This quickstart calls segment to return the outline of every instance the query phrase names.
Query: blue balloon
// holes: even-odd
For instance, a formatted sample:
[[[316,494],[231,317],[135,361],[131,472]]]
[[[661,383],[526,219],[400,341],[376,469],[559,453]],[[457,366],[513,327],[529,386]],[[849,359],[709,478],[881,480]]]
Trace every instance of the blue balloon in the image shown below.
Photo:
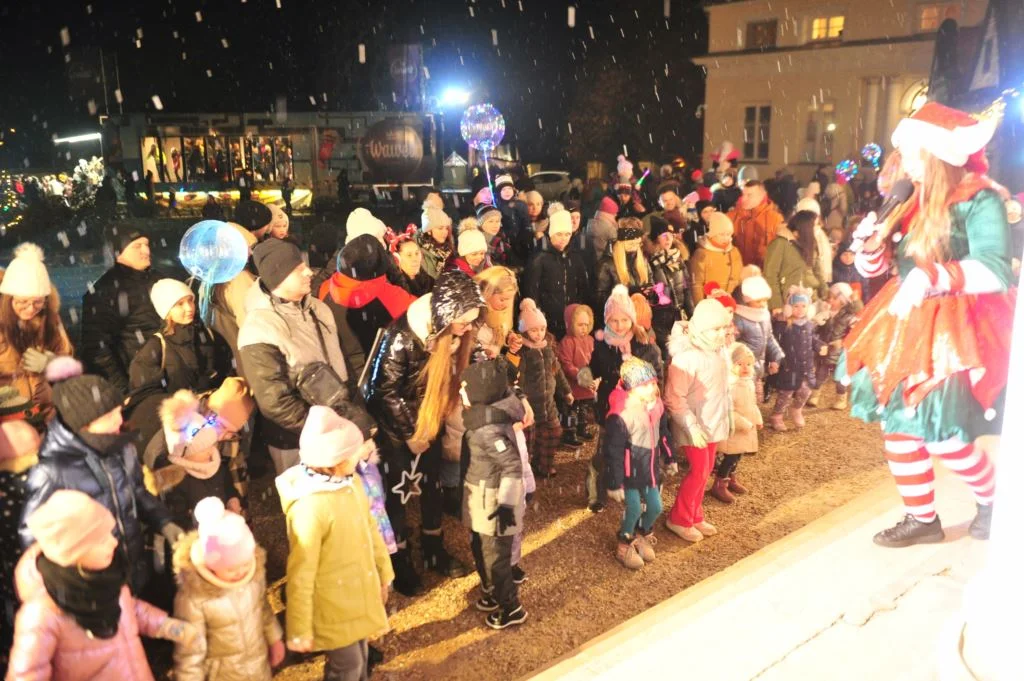
[[[238,275],[246,265],[249,255],[248,246],[244,237],[233,227],[225,222],[217,220],[205,220],[196,224],[186,231],[181,240],[179,251],[179,260],[189,273],[209,285],[226,283]]]

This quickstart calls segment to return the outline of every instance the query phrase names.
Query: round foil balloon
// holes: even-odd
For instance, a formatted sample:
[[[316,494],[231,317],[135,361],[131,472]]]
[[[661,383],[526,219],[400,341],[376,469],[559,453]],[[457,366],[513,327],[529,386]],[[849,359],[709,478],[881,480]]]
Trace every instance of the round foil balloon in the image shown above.
[[[837,179],[839,179],[845,182],[849,182],[857,176],[859,172],[859,168],[857,162],[852,159],[845,159],[837,164],[835,170]]]
[[[189,273],[207,284],[218,284],[228,282],[240,273],[248,260],[248,246],[242,234],[225,222],[217,220],[204,220],[189,228],[182,238],[179,250],[179,260]]]
[[[882,153],[882,148],[876,143],[869,143],[863,147],[861,152],[862,158],[872,164],[876,169],[879,167],[879,163]]]
[[[505,131],[505,122],[501,113],[492,105],[488,103],[482,103],[467,108],[462,117],[460,127],[462,137],[470,147],[480,151],[487,152],[493,151],[503,138]]]

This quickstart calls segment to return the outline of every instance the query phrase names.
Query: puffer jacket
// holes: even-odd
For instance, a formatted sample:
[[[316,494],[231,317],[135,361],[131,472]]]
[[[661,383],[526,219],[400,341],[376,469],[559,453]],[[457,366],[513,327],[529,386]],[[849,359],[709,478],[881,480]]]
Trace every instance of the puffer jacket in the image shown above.
[[[313,639],[313,650],[331,650],[383,634],[388,628],[387,615],[381,596],[381,587],[392,583],[394,575],[387,549],[376,522],[371,513],[369,500],[358,477],[352,476],[339,480],[311,474],[300,464],[285,471],[275,482],[285,515],[290,547],[288,558],[286,626],[288,639]]]
[[[265,417],[263,433],[268,445],[283,449],[295,449],[310,406],[302,397],[296,385],[297,376],[305,366],[312,362],[327,362],[344,382],[350,383],[333,315],[327,305],[309,295],[297,304],[276,300],[258,282],[250,289],[247,299],[247,317],[239,333],[239,349],[246,367],[246,376],[261,414]]]
[[[763,268],[765,264],[766,253],[768,246],[775,237],[781,227],[785,226],[783,217],[773,202],[766,198],[762,204],[751,210],[744,209],[740,204],[727,214],[734,226],[733,242],[740,252],[744,264],[753,264]]]
[[[777,237],[769,245],[764,263],[764,276],[772,291],[772,296],[769,302],[769,310],[781,310],[792,286],[799,286],[810,289],[819,299],[827,295],[827,288],[818,271],[817,262],[812,265],[807,264],[801,251],[795,240],[795,235],[783,225],[779,230]]]
[[[607,488],[611,490],[624,488],[640,490],[660,485],[662,477],[662,465],[673,462],[673,449],[668,416],[663,403],[659,399],[653,410],[627,407],[627,392],[619,385],[610,395],[610,408],[605,420],[605,432],[603,441]]]
[[[418,378],[429,357],[426,346],[430,325],[430,296],[423,296],[412,303],[404,315],[395,320],[385,331],[376,355],[372,358],[368,378],[362,390],[367,407],[382,429],[394,442],[401,443],[411,438],[415,431],[418,411],[423,395],[423,387],[418,384]]]
[[[13,386],[21,395],[40,407],[40,414],[47,422],[54,416],[55,409],[52,403],[52,392],[50,384],[45,378],[44,374],[28,372],[21,368],[22,356],[12,345],[0,342],[0,386]],[[61,335],[59,347],[53,351],[58,355],[70,355],[74,352],[71,344],[61,325]]]
[[[179,586],[174,603],[174,616],[195,626],[199,632],[191,646],[176,646],[174,656],[174,677],[176,681],[269,681],[273,676],[268,657],[268,646],[282,639],[283,632],[266,595],[266,554],[263,548],[256,546],[253,572],[239,582],[227,583],[220,580],[204,566],[192,562],[191,550],[198,538],[198,533],[190,532],[175,546],[174,567]]]
[[[693,344],[688,335],[684,334],[672,341],[679,346],[672,349],[672,360],[667,372],[663,399],[669,414],[674,444],[679,445],[692,445],[691,432],[696,428],[700,428],[706,436],[707,443],[718,443],[727,439],[731,431],[731,415],[732,409],[728,386],[729,370],[724,350],[708,351]]]
[[[773,333],[770,312],[765,308],[753,308],[738,304],[734,315],[733,322],[737,330],[736,339],[748,347],[754,355],[756,369],[758,377],[764,377],[766,370],[766,362],[780,362],[784,359],[785,355],[775,338]]]
[[[122,552],[130,571],[129,582],[136,594],[146,580],[147,568],[145,563],[143,525],[154,531],[160,531],[170,520],[169,513],[162,503],[145,488],[137,454],[134,445],[127,443],[107,452],[96,452],[78,437],[57,417],[51,421],[41,446],[38,464],[31,469],[26,485],[27,494],[19,531],[23,548],[35,542],[25,520],[57,490],[68,489],[84,492],[108,509],[117,521],[115,531]]]
[[[571,387],[572,393],[575,400],[592,400],[596,398],[596,392],[590,389],[580,386],[578,382],[578,376],[581,369],[589,368],[594,350],[594,336],[576,336],[568,334],[559,342],[557,354],[562,370]],[[580,306],[574,304],[567,307],[564,316],[567,329],[572,327],[574,314]]]
[[[546,345],[543,349],[531,348],[524,344],[519,353],[519,382],[533,411],[537,423],[557,421],[559,414],[556,404],[556,398],[564,403],[571,394],[571,389],[556,355],[556,341],[550,332],[546,339]]]
[[[699,247],[689,261],[692,281],[691,292],[695,305],[705,298],[704,285],[710,281],[717,282],[724,291],[731,293],[740,283],[740,276],[744,263],[739,250],[732,244],[726,249],[721,249],[706,240],[703,244]]]
[[[609,397],[620,381],[620,371],[624,353],[602,341],[604,331],[599,330],[595,336],[596,340],[591,361],[592,376],[603,379],[598,388],[595,409],[595,420],[602,426],[609,409]],[[630,354],[651,364],[655,367],[660,385],[664,376],[664,366],[659,348],[653,344],[643,343],[634,337],[630,343]]]
[[[653,254],[649,261],[651,266],[651,276],[654,284],[662,283],[665,289],[665,293],[671,297],[673,305],[679,310],[685,310],[688,285],[688,274],[687,265],[682,253],[676,247],[667,251],[660,249]]]
[[[0,615],[0,625],[9,633],[14,621],[15,607],[18,602],[15,590],[14,577],[17,562],[22,553],[22,548],[19,536],[19,526],[27,492],[26,487],[28,472],[38,459],[36,452],[19,454],[7,459],[0,458],[0,498],[3,502],[5,512],[0,515],[0,598],[6,603]]]
[[[610,296],[613,288],[620,283],[612,255],[609,253],[601,258],[597,263],[596,278],[596,291],[594,301],[596,315],[601,316],[605,303]],[[646,257],[640,252],[626,254],[626,262],[629,279],[627,284],[630,294],[641,293],[643,288],[651,283],[642,281],[637,271],[636,265],[637,259]]]
[[[558,338],[562,338],[566,332],[564,317],[565,310],[570,304],[588,302],[591,296],[590,279],[582,255],[568,247],[560,252],[548,245],[542,250],[536,251],[528,263],[523,275],[522,297],[534,299],[548,321],[548,329]]]
[[[489,536],[510,536],[522,532],[526,492],[524,478],[525,473],[513,425],[524,418],[525,410],[520,399],[510,392],[504,398],[490,405],[477,405],[467,408],[464,414],[469,461],[465,476],[462,512],[463,524],[474,532]],[[500,504],[514,507],[516,524],[499,534],[496,521],[493,515]]]
[[[775,379],[775,385],[778,390],[797,390],[805,380],[810,388],[817,388],[816,367],[816,359],[824,343],[816,336],[814,324],[809,320],[804,320],[803,323],[788,323],[780,335],[779,342],[786,356]]]
[[[80,354],[87,372],[97,374],[106,378],[125,394],[129,392],[128,372],[131,361],[147,339],[159,330],[161,322],[148,295],[152,285],[164,276],[151,268],[140,272],[119,263],[116,264],[91,286],[82,303],[82,339]]]
[[[845,305],[829,317],[823,326],[819,327],[817,333],[821,340],[829,345],[829,351],[827,357],[829,362],[834,363],[838,362],[842,349],[842,343],[856,319],[857,314],[854,302]]]
[[[742,378],[730,376],[730,385],[732,408],[733,431],[729,437],[719,445],[718,450],[724,454],[743,454],[756,453],[758,449],[758,438],[757,427],[763,425],[763,418],[757,403],[755,383],[753,378]]]
[[[64,613],[48,594],[36,564],[40,554],[39,546],[32,546],[20,559],[16,572],[17,589],[22,603],[16,618],[16,631],[7,674],[8,681],[51,680],[62,681],[154,681],[139,635],[154,637],[168,616],[165,612],[143,601],[133,598],[127,586],[122,587],[119,602],[121,614],[116,635],[109,639],[94,638],[78,625],[72,617]]]

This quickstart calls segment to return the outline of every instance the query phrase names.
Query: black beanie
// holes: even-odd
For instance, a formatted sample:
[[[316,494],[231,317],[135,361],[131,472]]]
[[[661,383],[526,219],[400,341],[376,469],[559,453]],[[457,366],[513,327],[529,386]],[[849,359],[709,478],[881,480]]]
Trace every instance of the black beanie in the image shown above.
[[[464,369],[461,376],[467,398],[472,406],[481,405],[490,405],[502,399],[508,391],[508,367],[502,358],[479,362],[471,364]]]
[[[147,237],[142,231],[137,228],[120,226],[120,228],[115,226],[109,230],[108,240],[111,247],[118,255],[122,252],[133,242],[141,238]]]
[[[58,358],[47,365],[46,376],[53,386],[52,390],[53,402],[63,423],[76,433],[100,417],[123,405],[124,397],[116,387],[104,378],[94,375],[81,375],[81,364],[70,358]]]
[[[358,281],[368,281],[386,275],[393,259],[384,248],[376,237],[370,234],[362,234],[351,241],[340,251],[337,260],[337,271],[346,276]]]
[[[299,248],[293,242],[277,239],[270,239],[255,246],[253,250],[252,257],[259,276],[267,291],[271,292],[281,284],[298,266],[304,262]]]
[[[672,231],[668,221],[663,217],[656,215],[652,215],[650,218],[650,233],[649,237],[652,242],[656,242],[661,234]]]
[[[265,204],[250,200],[242,200],[237,205],[234,212],[234,222],[240,225],[250,231],[257,231],[267,226],[272,221],[273,216],[269,208]]]

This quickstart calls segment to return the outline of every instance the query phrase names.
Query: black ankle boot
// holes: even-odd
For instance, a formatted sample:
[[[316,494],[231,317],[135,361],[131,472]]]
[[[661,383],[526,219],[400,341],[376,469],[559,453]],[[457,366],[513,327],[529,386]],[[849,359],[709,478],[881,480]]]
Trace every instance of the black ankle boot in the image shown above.
[[[585,418],[580,417],[577,422],[576,432],[575,434],[578,440],[582,442],[589,442],[594,440],[594,436],[587,428]]]
[[[977,504],[977,513],[974,519],[969,526],[969,533],[971,537],[981,540],[988,540],[990,533],[993,505],[985,505]]]
[[[444,547],[442,535],[430,535],[425,533],[421,535],[423,555],[425,568],[447,577],[454,578],[462,577],[468,574],[466,566],[457,559],[449,554]]]
[[[563,430],[563,432],[561,444],[563,448],[567,448],[571,450],[575,450],[582,446],[583,442],[577,439],[574,431],[568,428]]]
[[[413,567],[409,547],[404,547],[391,556],[392,565],[395,574],[394,585],[396,591],[406,597],[413,597],[419,594],[422,586],[421,579]]]
[[[367,676],[372,676],[373,669],[378,665],[384,661],[384,655],[381,650],[371,645],[368,645]]]
[[[938,515],[933,521],[926,523],[918,520],[908,513],[902,520],[893,527],[876,534],[873,539],[875,543],[881,546],[893,548],[900,548],[923,543],[938,543],[944,540],[945,536]]]

